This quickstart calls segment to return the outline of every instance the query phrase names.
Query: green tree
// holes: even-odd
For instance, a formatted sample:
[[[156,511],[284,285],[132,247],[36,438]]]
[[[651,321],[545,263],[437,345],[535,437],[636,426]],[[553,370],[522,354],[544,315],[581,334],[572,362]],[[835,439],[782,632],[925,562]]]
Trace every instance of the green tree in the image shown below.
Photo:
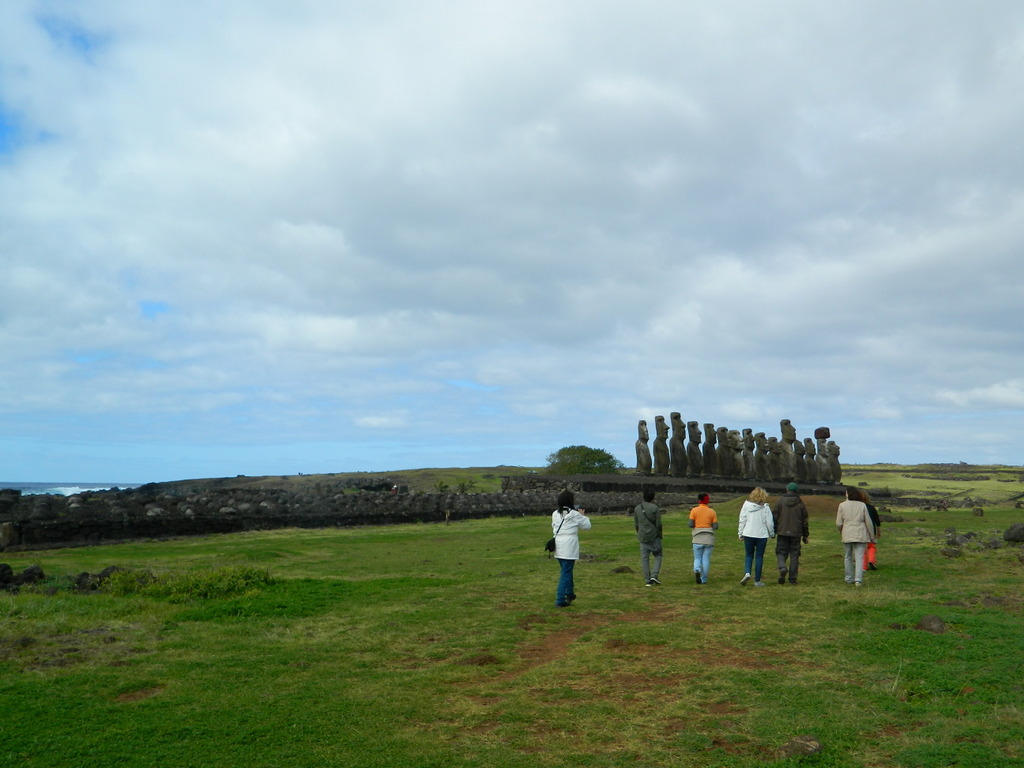
[[[603,474],[616,473],[624,467],[623,463],[605,450],[578,445],[564,447],[548,456],[547,472],[551,474]]]

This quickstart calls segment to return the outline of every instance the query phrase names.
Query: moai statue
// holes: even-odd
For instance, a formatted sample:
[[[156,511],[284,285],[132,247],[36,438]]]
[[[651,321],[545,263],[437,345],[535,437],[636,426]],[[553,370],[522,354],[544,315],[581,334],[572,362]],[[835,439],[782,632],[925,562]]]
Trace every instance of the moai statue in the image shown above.
[[[704,471],[704,463],[703,454],[701,448],[701,434],[699,428],[698,422],[690,420],[687,424],[688,441],[687,446],[687,475],[693,477],[698,477],[702,475]]]
[[[681,418],[681,414],[673,411],[670,415],[671,427],[671,438],[669,442],[670,462],[670,474],[677,477],[685,476],[687,469],[687,458],[684,440],[685,425]]]
[[[746,428],[742,430],[742,445],[741,454],[743,470],[742,477],[748,480],[753,480],[755,477],[755,461],[754,457],[755,441],[752,429]]]
[[[805,451],[804,459],[805,463],[805,468],[806,482],[813,485],[819,483],[818,469],[816,461],[816,451],[815,444],[811,437],[804,439],[803,443]]]
[[[758,432],[753,437],[755,445],[754,461],[755,463],[755,472],[754,477],[756,481],[767,482],[771,480],[770,467],[770,457],[768,440],[763,432]]]
[[[784,480],[784,470],[785,472],[784,459],[782,453],[783,450],[777,437],[772,436],[768,438],[769,454],[769,471],[772,481],[781,482]]]
[[[831,468],[828,459],[828,449],[825,438],[819,438],[816,440],[817,450],[817,454],[815,458],[818,480],[822,484],[832,484]]]
[[[779,479],[787,482],[795,481],[797,475],[796,464],[796,455],[793,448],[793,444],[796,440],[796,431],[788,418],[780,420],[781,436],[780,443],[782,462],[782,475]]]
[[[839,459],[840,453],[840,448],[835,442],[830,440],[827,444],[828,454],[828,462],[830,470],[831,478],[832,483],[837,485],[841,483],[842,471]]]
[[[717,476],[719,473],[719,466],[717,452],[715,445],[717,440],[714,423],[706,423],[703,425],[704,437],[704,442],[702,448],[703,454],[704,476]]]
[[[795,482],[801,485],[807,483],[807,477],[805,455],[806,452],[804,443],[799,440],[795,440],[792,446],[794,452],[796,455],[795,472]]]
[[[660,415],[655,417],[656,433],[653,450],[653,471],[655,475],[666,475],[669,473],[670,461],[670,456],[668,444],[669,428],[664,417]]]
[[[636,473],[640,475],[650,475],[652,471],[652,459],[650,450],[648,445],[649,434],[646,420],[640,420],[638,423],[638,439],[635,444],[637,460]]]
[[[732,477],[737,478],[742,478],[744,474],[743,443],[742,435],[739,430],[729,430],[728,435],[728,444],[731,455],[732,463]]]
[[[729,430],[725,427],[718,427],[716,431],[718,446],[716,453],[718,458],[718,474],[723,477],[730,477],[734,476],[732,461],[732,453],[729,447]]]

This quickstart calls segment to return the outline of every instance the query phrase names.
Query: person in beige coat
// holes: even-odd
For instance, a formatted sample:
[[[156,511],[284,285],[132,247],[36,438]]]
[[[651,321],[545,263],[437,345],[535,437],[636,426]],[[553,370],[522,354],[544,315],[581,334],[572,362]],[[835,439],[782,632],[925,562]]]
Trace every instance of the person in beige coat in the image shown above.
[[[840,503],[837,512],[836,525],[841,534],[841,538],[845,551],[845,558],[844,562],[846,583],[854,583],[858,588],[862,585],[864,556],[867,544],[875,539],[875,528],[866,506],[862,501],[856,500],[859,496],[856,490],[847,488],[846,493],[846,500]]]

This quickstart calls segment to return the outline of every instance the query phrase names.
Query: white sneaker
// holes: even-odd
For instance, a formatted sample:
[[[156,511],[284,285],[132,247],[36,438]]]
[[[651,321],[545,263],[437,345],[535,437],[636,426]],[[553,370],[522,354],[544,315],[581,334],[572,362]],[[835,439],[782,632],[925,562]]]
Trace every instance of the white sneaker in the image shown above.
[[[740,582],[741,585],[745,585],[751,578],[751,574],[750,573],[746,573],[742,578]]]

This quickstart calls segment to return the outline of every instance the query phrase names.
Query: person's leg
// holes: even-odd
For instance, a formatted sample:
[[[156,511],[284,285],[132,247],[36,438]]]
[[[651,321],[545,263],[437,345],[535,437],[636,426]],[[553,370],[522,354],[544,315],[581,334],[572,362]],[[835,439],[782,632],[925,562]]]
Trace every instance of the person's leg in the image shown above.
[[[652,541],[652,553],[654,557],[654,562],[651,571],[651,578],[658,582],[663,557],[663,551],[661,538]]]
[[[571,596],[574,597],[574,593],[572,575],[573,568],[575,561],[570,559],[559,559],[560,571],[560,575],[556,595],[556,606],[563,607],[567,605],[571,602]]]
[[[791,551],[790,547],[792,537],[779,535],[777,539],[776,548],[777,563],[779,574],[778,583],[784,585],[787,573],[786,561]]]
[[[711,557],[714,546],[710,544],[704,546],[704,550],[702,554],[702,583],[707,583],[710,567]]]
[[[799,563],[801,552],[801,541],[800,537],[792,537],[791,541],[789,563],[790,561],[789,576],[790,583],[796,583],[798,577]]]
[[[756,544],[757,540],[750,537],[744,537],[743,541],[745,553],[744,568],[744,574],[748,575],[752,573],[752,569]]]
[[[854,578],[855,565],[853,561],[854,555],[853,543],[844,543],[844,576],[846,583],[853,583]]]
[[[647,544],[641,541],[640,546],[640,561],[643,578],[646,584],[650,582],[651,573],[649,560],[650,558],[650,550]]]
[[[692,545],[694,558],[693,568],[696,578],[697,583],[702,583],[702,559],[703,545],[695,543]]]
[[[876,561],[876,542],[869,542],[867,545],[863,562],[863,570],[875,569]]]
[[[755,539],[754,553],[755,583],[762,583],[762,578],[764,555],[767,543],[767,538]]]
[[[854,583],[861,584],[863,580],[863,565],[866,546],[865,542],[858,542],[853,544],[854,556]]]

